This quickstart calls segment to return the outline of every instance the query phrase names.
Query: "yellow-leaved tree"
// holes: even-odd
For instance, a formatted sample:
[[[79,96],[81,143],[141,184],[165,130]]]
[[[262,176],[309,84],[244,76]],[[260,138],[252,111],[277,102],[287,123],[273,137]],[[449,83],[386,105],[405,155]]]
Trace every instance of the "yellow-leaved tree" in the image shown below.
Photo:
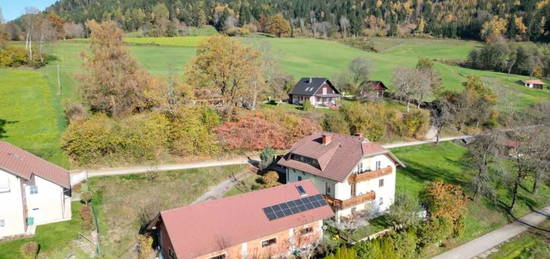
[[[222,114],[225,120],[229,120],[233,115],[234,106],[245,105],[255,103],[252,99],[257,98],[259,90],[265,87],[265,81],[261,73],[261,61],[260,52],[252,47],[241,44],[241,43],[226,36],[218,35],[209,38],[200,44],[197,50],[197,55],[188,66],[186,74],[187,83],[195,87],[197,92],[207,93],[213,97],[219,97],[222,105]],[[199,99],[205,97],[203,93],[203,96],[198,96]]]
[[[481,34],[481,38],[488,42],[497,38],[503,35],[507,28],[508,24],[507,20],[499,17],[497,16],[493,16],[490,20],[486,22],[482,25]]]

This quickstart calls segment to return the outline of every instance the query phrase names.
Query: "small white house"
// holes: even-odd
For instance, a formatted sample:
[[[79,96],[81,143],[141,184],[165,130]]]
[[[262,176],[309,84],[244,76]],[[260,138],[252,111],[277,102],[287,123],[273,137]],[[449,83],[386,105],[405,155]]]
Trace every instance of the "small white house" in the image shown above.
[[[332,84],[330,80],[323,78],[309,77],[311,78],[301,78],[294,87],[289,93],[289,103],[294,104],[304,104],[304,102],[309,101],[313,106],[318,107],[322,106],[327,107],[335,106],[337,102],[341,97],[339,90]]]
[[[394,202],[396,178],[396,166],[405,166],[392,153],[378,144],[370,141],[360,136],[346,136],[329,132],[320,132],[303,138],[294,145],[289,152],[278,161],[278,165],[285,168],[287,183],[310,179],[315,185],[335,211],[337,222],[344,218],[353,219],[355,214],[366,212],[377,214],[385,212]]]
[[[26,151],[5,142],[0,141],[0,239],[13,236],[34,234],[36,226],[71,219],[71,196],[70,175],[68,171],[58,166],[44,160]]]

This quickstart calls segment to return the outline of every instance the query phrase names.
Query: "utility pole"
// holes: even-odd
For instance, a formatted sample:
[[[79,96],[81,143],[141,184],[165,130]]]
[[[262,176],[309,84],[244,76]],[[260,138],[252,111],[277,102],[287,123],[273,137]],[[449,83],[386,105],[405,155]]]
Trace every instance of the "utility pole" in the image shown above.
[[[58,91],[57,95],[60,96],[61,96],[62,92],[62,88],[60,80],[60,66],[58,62],[57,67],[57,77]]]

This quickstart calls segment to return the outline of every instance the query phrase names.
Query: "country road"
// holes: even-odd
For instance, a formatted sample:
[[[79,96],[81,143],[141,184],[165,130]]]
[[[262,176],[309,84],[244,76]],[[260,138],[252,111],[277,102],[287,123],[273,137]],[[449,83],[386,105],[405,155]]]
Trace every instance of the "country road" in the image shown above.
[[[195,162],[175,164],[160,165],[119,168],[112,168],[83,170],[79,170],[74,173],[86,171],[87,173],[87,177],[96,177],[103,176],[120,175],[144,173],[152,171],[166,171],[199,168],[222,166],[248,164],[254,161],[258,161],[259,157],[241,157],[228,160],[214,160]],[[402,142],[382,145],[389,149],[408,146],[427,144],[436,142],[435,138],[429,140],[425,140],[408,142]],[[471,137],[467,135],[457,136],[440,138],[439,142],[451,141]]]
[[[453,249],[432,258],[435,259],[467,259],[475,257],[482,254],[487,251],[520,234],[524,232],[530,228],[538,225],[550,218],[550,205],[538,211],[533,212],[513,222],[480,237]]]

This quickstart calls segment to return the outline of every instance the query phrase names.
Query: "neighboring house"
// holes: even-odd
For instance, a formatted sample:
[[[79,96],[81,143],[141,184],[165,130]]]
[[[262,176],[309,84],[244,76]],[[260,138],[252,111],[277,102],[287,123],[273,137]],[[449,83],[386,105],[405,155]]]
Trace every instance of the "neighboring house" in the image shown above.
[[[70,175],[68,171],[58,166],[44,160],[26,151],[5,142],[0,141],[0,238],[12,236],[34,234],[35,226],[71,219],[71,196]]]
[[[302,181],[215,200],[208,201],[176,209],[163,211],[146,227],[155,233],[159,246],[159,258],[176,258],[180,259],[199,258],[212,259],[235,258],[259,258],[286,257],[312,247],[321,241],[323,235],[322,220],[334,216],[333,212],[311,181]]]
[[[324,78],[313,78],[301,78],[291,91],[289,93],[289,103],[294,104],[302,104],[306,101],[310,101],[312,105],[316,107],[323,106],[334,106],[341,97],[340,92],[336,88],[328,79]]]
[[[359,86],[358,97],[368,99],[378,98],[382,98],[383,97],[386,90],[388,89],[382,81],[376,81],[370,80],[364,82]]]
[[[544,82],[540,80],[526,80],[522,81],[526,87],[531,88],[543,89],[544,87]]]
[[[343,219],[352,220],[357,213],[365,213],[378,214],[387,210],[394,201],[396,174],[396,166],[405,166],[392,153],[378,144],[371,142],[360,136],[347,136],[329,132],[320,132],[303,138],[294,145],[287,154],[282,157],[277,163],[286,169],[286,176],[287,184],[305,179],[311,179],[320,192],[324,194],[328,202],[335,210],[337,222]]]

